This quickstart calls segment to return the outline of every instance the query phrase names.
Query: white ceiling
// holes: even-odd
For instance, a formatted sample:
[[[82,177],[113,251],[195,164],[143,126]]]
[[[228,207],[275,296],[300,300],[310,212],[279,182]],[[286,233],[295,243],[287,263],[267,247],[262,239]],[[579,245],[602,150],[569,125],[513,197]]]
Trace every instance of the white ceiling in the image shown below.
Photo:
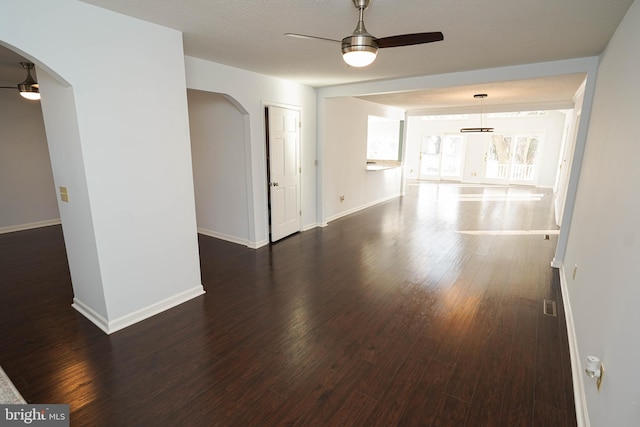
[[[184,54],[260,73],[292,80],[315,87],[364,81],[429,75],[600,55],[633,0],[447,0],[373,0],[365,15],[366,30],[378,37],[417,32],[440,31],[444,32],[444,41],[414,46],[381,49],[375,62],[371,66],[361,69],[348,67],[341,58],[339,43],[285,37],[286,32],[301,33],[339,40],[352,33],[357,21],[357,11],[350,0],[82,0],[87,3],[182,31],[184,35]],[[556,97],[576,89],[576,79],[550,80],[509,85],[508,93],[528,104],[536,101],[522,96]],[[414,108],[431,108],[429,103],[453,103],[451,96],[441,92],[438,99],[434,93],[423,92],[383,98],[377,96],[374,101]],[[499,101],[498,86],[492,88],[487,104]],[[530,90],[518,97],[518,89],[530,88],[538,82],[540,91]],[[466,100],[470,93],[461,89]],[[474,104],[472,97],[465,104]],[[473,91],[481,88],[464,88]]]

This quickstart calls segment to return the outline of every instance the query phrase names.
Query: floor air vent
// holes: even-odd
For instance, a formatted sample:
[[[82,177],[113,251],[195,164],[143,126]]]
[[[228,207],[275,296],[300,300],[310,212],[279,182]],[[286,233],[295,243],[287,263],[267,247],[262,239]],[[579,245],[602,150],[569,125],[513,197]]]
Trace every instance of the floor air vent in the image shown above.
[[[555,301],[545,299],[543,303],[543,310],[544,314],[550,316],[555,317],[557,316],[556,303]]]

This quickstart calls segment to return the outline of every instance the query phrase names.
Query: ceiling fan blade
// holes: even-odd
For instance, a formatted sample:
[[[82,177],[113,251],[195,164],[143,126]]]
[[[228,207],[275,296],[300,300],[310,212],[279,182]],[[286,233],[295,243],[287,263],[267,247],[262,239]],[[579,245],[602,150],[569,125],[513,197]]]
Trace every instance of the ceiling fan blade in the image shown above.
[[[380,38],[376,39],[379,48],[384,48],[405,46],[428,43],[440,41],[444,39],[442,32],[428,32],[424,33],[418,33],[399,35]]]
[[[305,39],[316,40],[325,41],[335,43],[341,43],[341,41],[332,39],[314,36],[300,34],[294,33],[285,33],[285,36],[287,36],[295,38]]]

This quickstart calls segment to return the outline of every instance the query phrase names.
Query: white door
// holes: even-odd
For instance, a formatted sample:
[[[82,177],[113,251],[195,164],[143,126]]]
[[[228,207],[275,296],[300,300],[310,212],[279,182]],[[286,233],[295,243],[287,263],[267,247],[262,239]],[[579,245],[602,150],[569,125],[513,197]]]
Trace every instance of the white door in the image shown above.
[[[463,139],[462,135],[454,134],[445,134],[444,137],[437,135],[431,135],[423,136],[421,144],[419,179],[424,180],[437,180],[441,179],[454,180],[460,180],[462,176],[463,146]]]
[[[301,227],[300,210],[300,170],[299,166],[300,132],[299,111],[269,106],[267,110],[268,126],[268,164],[270,233],[271,241],[274,242],[299,231]]]
[[[435,179],[439,179],[440,175],[440,164],[441,142],[441,137],[437,135],[426,135],[422,137],[420,154],[419,175],[419,179],[424,180]]]
[[[493,134],[489,140],[485,156],[485,183],[500,184],[509,184],[510,167],[512,155],[512,137],[498,134]]]
[[[443,179],[454,180],[458,180],[462,179],[462,172],[464,140],[462,135],[456,134],[446,134],[443,139],[441,152],[440,171],[440,177]]]
[[[486,156],[485,182],[490,183],[531,185],[535,184],[537,154],[538,154],[541,136],[537,134],[525,134],[503,135],[496,134],[491,136]]]

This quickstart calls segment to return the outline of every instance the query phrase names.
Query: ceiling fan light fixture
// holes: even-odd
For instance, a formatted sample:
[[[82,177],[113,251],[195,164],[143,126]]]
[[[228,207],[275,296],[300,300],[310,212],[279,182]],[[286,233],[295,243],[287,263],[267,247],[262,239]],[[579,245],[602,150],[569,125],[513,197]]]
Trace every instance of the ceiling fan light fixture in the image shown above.
[[[371,45],[358,44],[345,43],[346,40],[350,40],[357,37],[349,37],[343,40],[342,46],[343,60],[349,65],[353,67],[364,67],[373,63],[376,58],[378,49],[377,46]]]
[[[30,100],[40,100],[41,98],[39,90],[39,86],[37,82],[32,78],[30,71],[34,68],[34,64],[26,62],[21,62],[22,67],[27,70],[27,76],[25,80],[17,85],[20,95],[24,98]]]
[[[370,65],[376,58],[378,50],[378,45],[373,36],[366,31],[363,19],[363,12],[368,6],[368,1],[362,1],[354,0],[354,3],[359,10],[359,21],[352,35],[344,38],[341,43],[342,47],[343,60],[349,65],[353,67],[362,67]]]
[[[37,89],[31,88],[28,89],[30,90],[20,90],[20,95],[24,98],[30,100],[40,100],[41,96]]]

